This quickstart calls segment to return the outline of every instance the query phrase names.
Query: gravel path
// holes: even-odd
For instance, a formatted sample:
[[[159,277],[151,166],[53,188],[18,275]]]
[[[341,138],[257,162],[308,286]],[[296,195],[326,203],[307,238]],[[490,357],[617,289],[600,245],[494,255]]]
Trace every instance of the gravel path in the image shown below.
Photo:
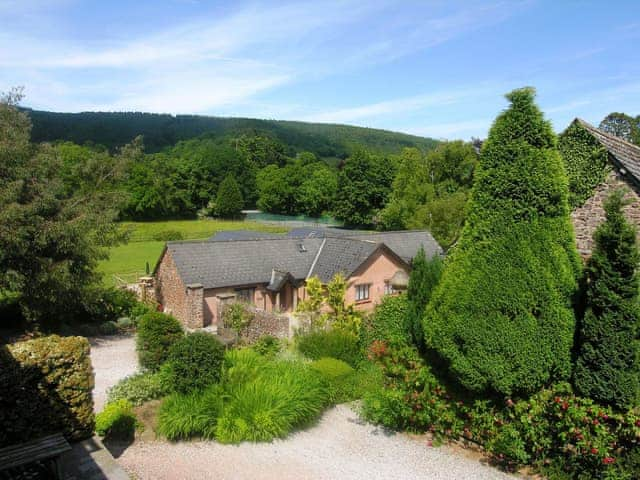
[[[318,425],[308,430],[295,433],[286,439],[267,444],[244,443],[238,446],[223,445],[213,442],[183,442],[177,443],[137,441],[123,452],[118,461],[134,478],[162,480],[186,479],[283,480],[314,480],[357,479],[370,480],[441,479],[462,480],[467,479],[490,480],[518,478],[485,465],[469,453],[448,447],[430,447],[424,439],[413,438],[402,434],[390,434],[377,427],[361,422],[349,407],[342,405],[327,411]]]
[[[114,385],[121,379],[136,372],[138,368],[138,362],[135,350],[135,340],[133,336],[110,336],[108,337],[98,337],[90,339],[91,345],[91,358],[95,376],[95,385],[93,393],[94,397],[94,410],[97,412],[102,409],[106,400],[106,392],[108,388]]]
[[[169,443],[164,441],[149,441],[139,440],[124,449],[117,460],[133,477],[142,480],[188,480],[192,479],[241,480],[349,480],[354,479],[371,480],[420,479],[483,480],[515,479],[520,477],[503,473],[482,463],[476,454],[445,446],[436,448],[429,446],[426,439],[391,433],[361,421],[349,407],[342,405],[327,411],[316,426],[296,433],[283,440],[258,444],[244,443],[237,446],[223,445],[209,441]],[[104,403],[107,388],[137,369],[134,338],[130,337],[111,337],[92,340],[92,360],[95,372],[96,386],[94,392],[96,410],[100,410]]]

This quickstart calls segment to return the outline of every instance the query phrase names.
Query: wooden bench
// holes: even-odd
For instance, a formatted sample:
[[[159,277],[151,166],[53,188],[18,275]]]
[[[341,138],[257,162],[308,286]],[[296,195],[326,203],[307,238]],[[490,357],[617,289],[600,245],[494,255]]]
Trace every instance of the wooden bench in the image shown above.
[[[10,472],[4,472],[11,469],[15,470],[28,465],[38,462],[45,465],[56,478],[63,479],[59,459],[62,454],[71,450],[71,447],[61,433],[57,433],[29,442],[0,449],[0,472],[1,472],[10,473],[8,478],[12,478]],[[0,478],[4,478],[4,474],[0,473]]]

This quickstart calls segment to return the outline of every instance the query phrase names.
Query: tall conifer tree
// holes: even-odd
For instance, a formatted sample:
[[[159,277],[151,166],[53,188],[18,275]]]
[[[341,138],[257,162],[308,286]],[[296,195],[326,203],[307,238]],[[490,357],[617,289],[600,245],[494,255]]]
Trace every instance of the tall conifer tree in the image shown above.
[[[467,221],[458,244],[450,255],[442,278],[427,309],[424,322],[426,344],[443,358],[452,376],[470,391],[495,392],[506,395],[532,392],[551,381],[569,378],[571,370],[571,353],[575,324],[572,301],[581,269],[569,216],[567,180],[551,126],[534,102],[535,91],[530,87],[509,92],[507,99],[512,103],[496,120],[483,147],[469,206]]]
[[[623,214],[623,193],[617,190],[605,202],[606,220],[595,232],[595,247],[587,268],[587,308],[580,329],[578,355],[574,376],[575,385],[582,394],[603,403],[610,404],[622,409],[635,406],[640,399],[640,311],[638,305],[639,278],[636,271],[640,258],[636,241],[636,230],[627,222]]]

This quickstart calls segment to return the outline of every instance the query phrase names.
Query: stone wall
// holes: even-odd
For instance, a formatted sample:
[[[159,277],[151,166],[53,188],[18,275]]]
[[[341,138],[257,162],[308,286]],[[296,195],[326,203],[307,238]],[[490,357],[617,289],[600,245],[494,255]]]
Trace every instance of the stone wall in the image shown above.
[[[640,242],[640,196],[636,190],[619,172],[612,171],[603,183],[597,187],[593,195],[587,200],[583,206],[577,208],[572,212],[571,217],[575,232],[577,246],[580,253],[584,258],[589,257],[593,248],[593,235],[596,229],[605,220],[605,213],[603,207],[604,202],[610,193],[619,188],[625,188],[627,191],[625,198],[629,200],[629,205],[624,207],[625,215],[630,222],[635,225],[639,232],[638,239]]]
[[[241,332],[241,339],[245,342],[252,343],[262,336],[267,335],[273,336],[277,338],[285,339],[290,337],[290,319],[288,314],[280,314],[273,312],[269,312],[258,309],[250,308],[253,318],[249,326]],[[224,306],[221,309],[221,316],[224,316]],[[227,328],[224,328],[225,331],[231,331]]]
[[[157,301],[162,305],[164,312],[170,313],[186,325],[186,319],[188,318],[187,307],[187,298],[186,287],[183,283],[178,273],[174,262],[169,251],[166,251],[155,273],[155,285]]]
[[[185,318],[181,319],[187,328],[193,329],[205,327],[203,310],[204,302],[203,294],[204,290],[202,284],[192,284],[186,286],[186,299]]]

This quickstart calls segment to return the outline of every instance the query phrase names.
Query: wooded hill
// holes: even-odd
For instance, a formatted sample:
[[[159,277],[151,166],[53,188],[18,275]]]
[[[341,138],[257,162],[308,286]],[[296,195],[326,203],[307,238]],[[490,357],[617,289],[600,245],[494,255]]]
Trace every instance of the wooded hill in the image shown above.
[[[193,115],[177,115],[131,112],[100,112],[62,113],[25,109],[33,123],[32,142],[63,140],[80,144],[91,143],[103,145],[113,151],[116,147],[126,144],[138,135],[143,135],[146,153],[157,152],[178,142],[206,134],[213,137],[233,135],[253,135],[257,133],[274,137],[286,146],[288,155],[293,156],[299,152],[308,151],[329,162],[333,159],[346,159],[357,146],[379,154],[395,154],[405,147],[415,147],[423,151],[431,150],[436,146],[437,140],[384,130],[343,125],[240,118],[229,118]]]

